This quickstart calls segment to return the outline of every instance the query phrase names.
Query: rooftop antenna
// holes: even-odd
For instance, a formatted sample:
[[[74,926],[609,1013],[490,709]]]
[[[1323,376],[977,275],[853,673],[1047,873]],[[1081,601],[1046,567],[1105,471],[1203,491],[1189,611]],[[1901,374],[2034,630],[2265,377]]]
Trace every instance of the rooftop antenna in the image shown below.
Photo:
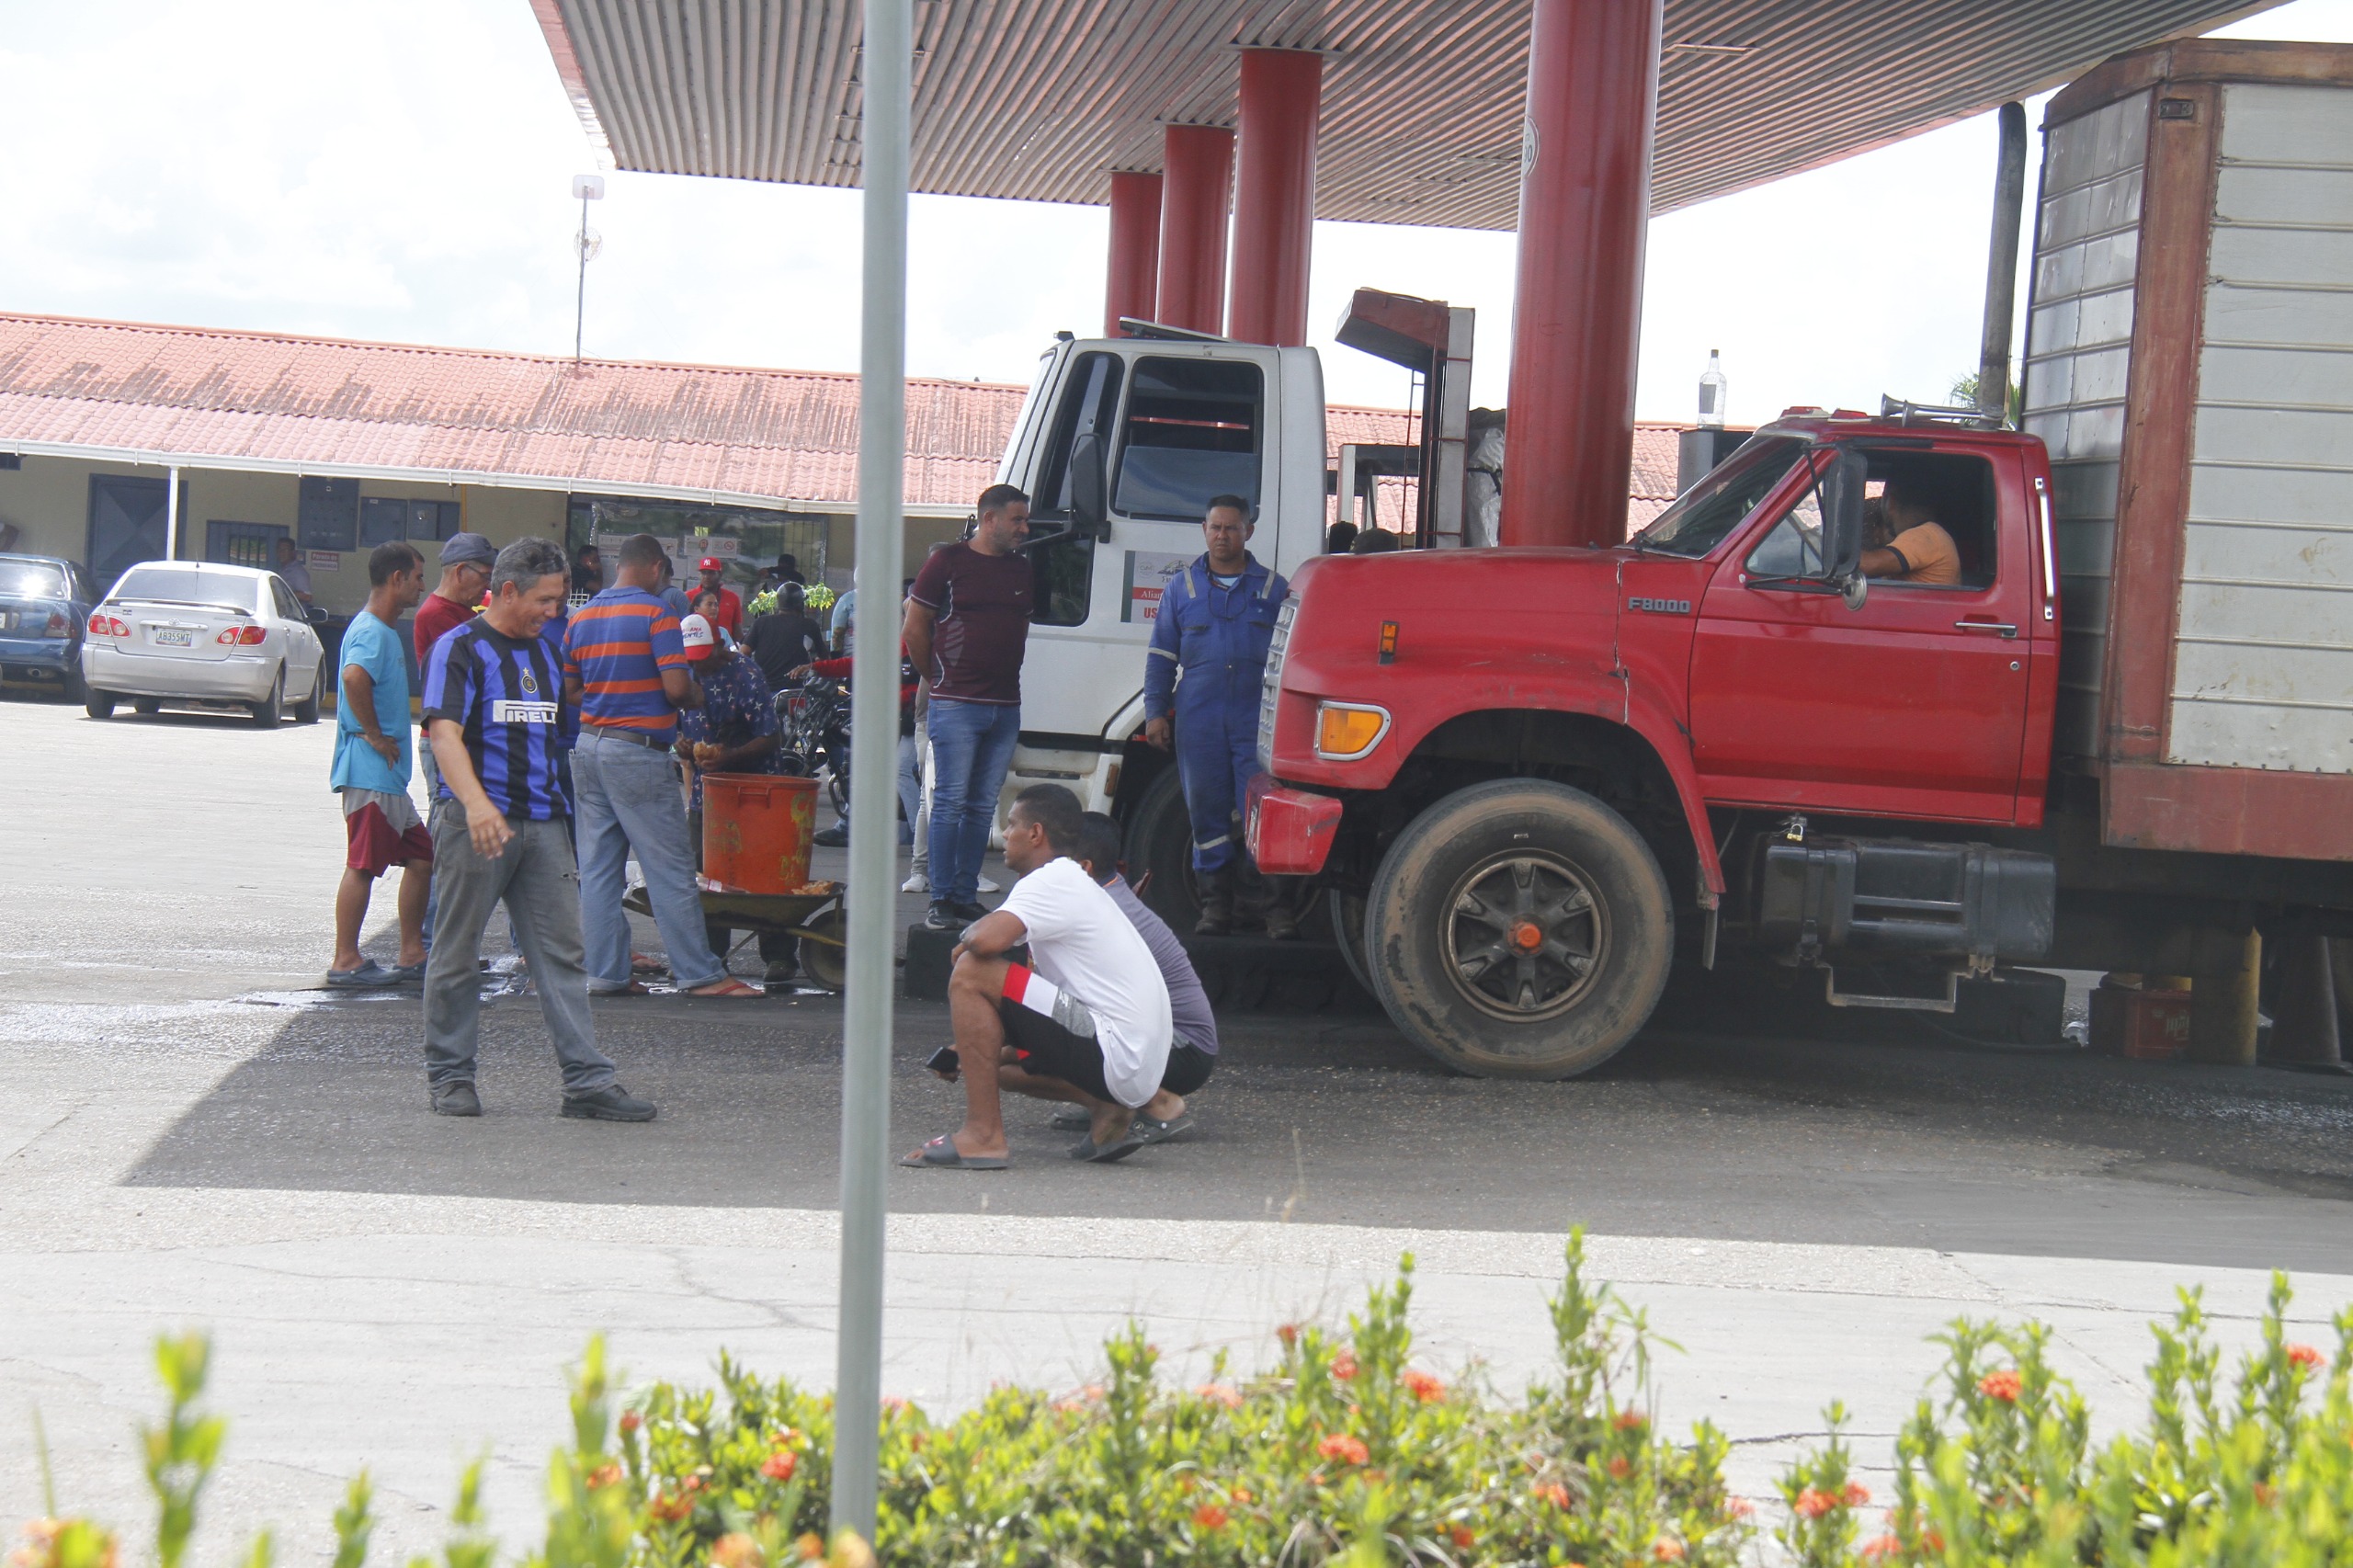
[[[587,222],[588,202],[602,199],[605,194],[605,181],[601,175],[575,175],[572,182],[572,194],[581,202],[581,222],[575,243],[578,258],[578,279],[575,312],[575,368],[581,362],[585,326],[585,283],[586,265],[601,249],[601,234],[590,228]]]

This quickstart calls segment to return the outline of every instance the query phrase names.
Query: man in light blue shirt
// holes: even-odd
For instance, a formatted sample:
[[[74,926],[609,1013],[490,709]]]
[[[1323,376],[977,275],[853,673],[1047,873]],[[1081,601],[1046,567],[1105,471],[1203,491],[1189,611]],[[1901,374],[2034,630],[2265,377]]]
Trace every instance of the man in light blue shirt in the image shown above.
[[[347,861],[336,896],[335,953],[324,981],[329,988],[373,988],[422,980],[425,963],[423,924],[433,859],[431,840],[409,792],[413,756],[407,653],[394,623],[416,606],[424,594],[423,558],[405,542],[380,545],[369,557],[370,595],[366,608],[355,616],[342,637],[336,738],[329,784],[340,794],[347,827]],[[389,969],[360,954],[358,944],[376,879],[392,863],[404,869],[399,899],[399,966]]]
[[[828,631],[835,655],[840,656],[849,652],[848,638],[853,635],[856,614],[856,591],[854,587],[841,594],[835,602],[828,627]]]

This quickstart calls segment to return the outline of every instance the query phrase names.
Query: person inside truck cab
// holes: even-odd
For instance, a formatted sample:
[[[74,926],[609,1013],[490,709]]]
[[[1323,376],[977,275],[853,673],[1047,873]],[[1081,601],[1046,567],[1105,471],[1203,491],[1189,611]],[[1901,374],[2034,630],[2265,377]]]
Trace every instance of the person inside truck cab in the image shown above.
[[[1883,495],[1865,506],[1865,545],[1859,563],[1866,577],[1923,585],[1957,586],[1961,585],[1961,561],[1953,537],[1936,517],[1936,505],[1925,486],[1906,475],[1889,479]]]

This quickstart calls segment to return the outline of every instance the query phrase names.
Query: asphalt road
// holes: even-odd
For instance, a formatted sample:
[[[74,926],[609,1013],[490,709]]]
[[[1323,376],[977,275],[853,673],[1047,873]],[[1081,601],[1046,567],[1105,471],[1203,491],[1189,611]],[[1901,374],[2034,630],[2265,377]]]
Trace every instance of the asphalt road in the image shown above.
[[[1013,1111],[1015,1170],[1000,1175],[894,1172],[890,1201],[902,1211],[1175,1220],[1289,1220],[1363,1226],[1553,1232],[1580,1220],[1607,1233],[2353,1271],[2353,1082],[2292,1074],[1972,1051],[1938,1041],[1896,1016],[1840,1041],[1734,1031],[1721,1016],[1654,1029],[1597,1075],[1562,1085],[1495,1084],[1453,1076],[1418,1055],[1380,1017],[1229,1017],[1220,1074],[1198,1098],[1199,1132],[1112,1168],[1071,1164],[1039,1108]],[[96,725],[75,711],[13,699],[0,704],[0,820],[11,824],[0,867],[0,1012],[38,1035],[47,1003],[135,1009],[204,994],[241,997],[283,1023],[183,1112],[124,1176],[130,1186],[445,1195],[631,1205],[827,1208],[835,1194],[840,1005],[817,994],[725,1004],[668,997],[597,1004],[599,1035],[631,1088],[664,1107],[656,1124],[620,1129],[558,1120],[554,1069],[534,1004],[506,995],[485,1012],[483,1120],[453,1122],[426,1113],[414,997],[343,998],[315,993],[341,837],[324,777],[330,732],[172,715]],[[961,1097],[916,1065],[947,1036],[942,1008],[901,1005],[893,1121],[905,1148],[955,1124]]]

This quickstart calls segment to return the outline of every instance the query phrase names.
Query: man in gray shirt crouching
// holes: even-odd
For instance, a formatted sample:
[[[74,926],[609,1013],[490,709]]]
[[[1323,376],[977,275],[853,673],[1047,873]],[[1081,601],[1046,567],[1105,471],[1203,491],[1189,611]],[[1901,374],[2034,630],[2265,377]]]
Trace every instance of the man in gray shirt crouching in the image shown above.
[[[1103,887],[1143,939],[1163,975],[1170,998],[1174,1036],[1159,1092],[1138,1111],[1131,1134],[1146,1142],[1165,1142],[1193,1127],[1184,1096],[1199,1092],[1214,1071],[1219,1046],[1214,1017],[1208,996],[1183,947],[1170,927],[1139,899],[1119,870],[1120,830],[1113,819],[1101,812],[1083,814],[1077,849],[1073,858]],[[1073,1131],[1088,1126],[1085,1110],[1077,1109],[1060,1112],[1052,1125]]]

